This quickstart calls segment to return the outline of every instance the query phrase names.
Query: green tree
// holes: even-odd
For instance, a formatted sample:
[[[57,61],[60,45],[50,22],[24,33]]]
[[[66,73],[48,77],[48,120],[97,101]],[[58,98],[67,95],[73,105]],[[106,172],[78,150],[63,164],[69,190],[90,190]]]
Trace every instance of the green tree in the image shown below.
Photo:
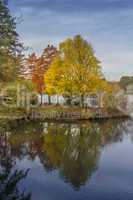
[[[16,79],[17,74],[18,74],[21,57],[22,45],[19,41],[19,36],[16,31],[16,22],[15,18],[12,17],[9,10],[7,6],[3,2],[5,1],[0,0],[0,81],[3,82],[11,81],[15,79]]]

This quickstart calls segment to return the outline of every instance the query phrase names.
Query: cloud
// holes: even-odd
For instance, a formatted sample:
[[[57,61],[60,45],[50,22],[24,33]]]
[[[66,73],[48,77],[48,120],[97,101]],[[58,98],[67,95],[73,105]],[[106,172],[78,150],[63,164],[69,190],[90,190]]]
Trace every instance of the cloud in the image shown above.
[[[12,3],[9,4],[12,5],[14,4],[17,8],[17,9],[26,7],[31,8],[37,10],[43,10],[47,8],[48,9],[57,12],[70,12],[93,12],[94,10],[97,11],[102,11],[106,9],[114,9],[129,8],[133,7],[133,1],[129,0],[81,0],[41,0],[24,0],[20,1],[16,0],[12,0]]]
[[[122,74],[130,74],[131,76],[132,71],[133,61],[132,56],[133,48],[132,43],[133,27],[132,23],[133,19],[133,1],[125,0],[82,0],[82,4],[80,0],[37,0],[39,1],[31,0],[22,0],[24,1],[13,0],[10,4],[11,9],[14,14],[18,16],[22,13],[24,21],[20,24],[18,24],[18,31],[20,35],[26,46],[32,47],[32,50],[40,53],[45,46],[49,43],[56,45],[68,37],[72,37],[77,34],[80,34],[91,43],[95,50],[98,57],[102,62],[102,65],[106,76],[111,79],[118,79]]]

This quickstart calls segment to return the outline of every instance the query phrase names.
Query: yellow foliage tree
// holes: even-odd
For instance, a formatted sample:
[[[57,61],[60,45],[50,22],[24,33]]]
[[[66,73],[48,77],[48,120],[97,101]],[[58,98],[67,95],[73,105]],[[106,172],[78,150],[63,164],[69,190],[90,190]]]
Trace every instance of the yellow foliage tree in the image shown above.
[[[104,89],[105,82],[103,78],[103,75],[101,71],[100,63],[96,57],[95,58],[94,52],[90,44],[79,35],[77,35],[72,39],[68,39],[59,45],[59,54],[54,60],[51,66],[45,75],[44,78],[45,83],[46,87],[45,91],[50,95],[55,94],[60,94],[64,96],[69,96],[71,97],[76,96],[80,96],[81,98],[81,103],[83,106],[84,98],[84,97],[90,94],[98,92]]]

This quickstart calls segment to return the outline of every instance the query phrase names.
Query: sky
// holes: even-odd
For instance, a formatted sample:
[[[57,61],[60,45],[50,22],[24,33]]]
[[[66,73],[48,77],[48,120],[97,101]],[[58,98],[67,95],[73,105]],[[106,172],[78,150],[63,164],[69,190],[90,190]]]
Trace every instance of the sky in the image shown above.
[[[95,54],[101,62],[101,65],[106,78],[110,80],[119,80],[121,76],[126,75],[133,76],[133,0],[9,0],[9,7],[11,11],[14,16],[19,17],[24,20],[18,20],[17,28],[20,38],[23,42],[25,46],[29,47],[29,52],[36,52],[40,55],[42,51],[48,44],[52,44],[58,46],[58,44],[67,38],[80,34],[94,47]]]

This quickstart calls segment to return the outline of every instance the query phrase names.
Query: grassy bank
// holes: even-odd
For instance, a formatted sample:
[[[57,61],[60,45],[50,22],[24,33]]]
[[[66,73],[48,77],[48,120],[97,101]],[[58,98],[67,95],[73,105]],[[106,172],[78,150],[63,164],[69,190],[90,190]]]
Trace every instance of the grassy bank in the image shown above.
[[[26,113],[23,109],[14,108],[4,107],[0,106],[0,119],[16,119],[25,117]]]
[[[69,121],[82,120],[104,119],[117,118],[122,118],[129,117],[117,109],[113,108],[103,109],[104,108],[98,109],[100,108],[87,108],[71,107],[51,106],[41,106],[43,107],[39,107],[29,110],[31,111],[26,111],[25,109],[11,108],[0,107],[0,118],[15,119],[25,119],[23,118],[30,120],[54,120],[58,121],[65,120]]]
[[[71,120],[85,120],[102,119],[119,118],[123,118],[128,117],[128,116],[119,110],[115,108],[100,108],[86,108],[70,107],[52,106],[48,106],[44,107],[40,107],[32,111],[32,118],[34,119],[38,118],[48,120]]]

